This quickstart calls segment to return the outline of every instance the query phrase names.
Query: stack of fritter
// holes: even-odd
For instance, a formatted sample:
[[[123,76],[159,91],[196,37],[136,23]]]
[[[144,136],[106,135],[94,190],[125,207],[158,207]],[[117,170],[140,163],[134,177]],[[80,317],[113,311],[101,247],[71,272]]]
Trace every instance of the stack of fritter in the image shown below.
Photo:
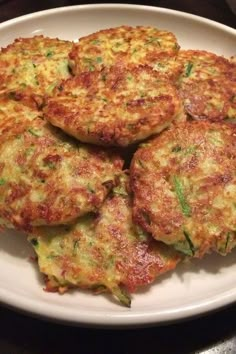
[[[2,226],[26,231],[37,255],[40,271],[45,275],[46,289],[62,293],[71,287],[90,288],[97,292],[110,291],[122,303],[130,307],[130,294],[140,286],[151,283],[161,274],[172,269],[184,258],[201,257],[212,250],[226,255],[236,244],[236,129],[231,121],[236,118],[236,66],[233,61],[202,51],[181,51],[173,33],[151,27],[134,27],[123,26],[91,34],[74,43],[40,36],[28,39],[19,39],[0,52],[0,222]],[[130,157],[130,145],[135,153]]]

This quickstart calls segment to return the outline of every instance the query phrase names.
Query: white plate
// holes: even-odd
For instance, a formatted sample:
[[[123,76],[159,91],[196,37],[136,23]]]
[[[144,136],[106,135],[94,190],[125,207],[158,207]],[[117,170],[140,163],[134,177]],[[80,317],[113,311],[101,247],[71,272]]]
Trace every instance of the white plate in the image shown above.
[[[190,266],[182,265],[175,271],[162,277],[153,285],[139,292],[133,296],[131,309],[124,308],[107,296],[101,295],[97,296],[87,292],[75,291],[61,296],[54,293],[47,293],[42,290],[43,283],[33,263],[29,260],[29,256],[32,252],[23,235],[11,232],[0,235],[0,301],[5,304],[33,314],[69,323],[97,326],[132,326],[157,324],[170,322],[205,313],[232,303],[236,300],[236,284],[235,280],[236,268],[236,255],[235,251],[225,258],[217,255],[208,256],[201,261],[196,261]],[[27,37],[40,34],[72,40],[100,29],[122,25],[151,25],[174,32],[183,48],[193,48],[204,49],[228,56],[235,54],[236,31],[223,25],[195,16],[175,11],[158,8],[134,5],[107,4],[66,7],[40,12],[11,20],[0,25],[0,46],[5,46],[18,37]]]

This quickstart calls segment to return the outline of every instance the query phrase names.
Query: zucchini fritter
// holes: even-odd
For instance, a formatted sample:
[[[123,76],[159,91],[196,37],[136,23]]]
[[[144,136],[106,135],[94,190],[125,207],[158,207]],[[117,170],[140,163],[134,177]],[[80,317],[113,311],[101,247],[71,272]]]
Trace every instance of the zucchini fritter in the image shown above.
[[[37,104],[40,101],[38,96],[50,94],[55,86],[63,79],[70,77],[69,67],[68,66],[68,54],[72,47],[72,42],[40,36],[36,36],[32,38],[21,38],[17,39],[11,44],[6,47],[1,49],[0,54],[0,93],[7,92],[14,92],[19,99],[26,96],[32,96],[35,100]]]
[[[131,187],[134,193],[134,202],[133,215],[134,219],[143,229],[152,234],[154,238],[162,241],[191,256],[200,257],[209,251],[214,250],[224,255],[231,251],[236,244],[236,126],[220,123],[212,123],[205,121],[200,122],[196,121],[177,125],[144,145],[135,154],[131,166]]]
[[[22,130],[17,130],[17,134],[9,135],[5,141],[1,142],[0,149],[0,214],[1,224],[27,230],[33,225],[62,224],[70,222],[83,214],[97,209],[103,201],[115,182],[116,174],[121,172],[123,161],[115,152],[80,144],[68,137],[45,121],[28,107],[29,114],[35,114],[35,118],[25,123]],[[14,102],[16,115],[15,120],[19,111],[21,120],[22,108],[21,102]]]
[[[138,232],[132,222],[131,199],[126,190],[127,176],[121,175],[119,185],[113,189],[113,194],[108,197],[99,211],[98,215],[87,215],[79,219],[75,225],[68,226],[35,228],[29,238],[37,254],[40,271],[46,275],[46,290],[64,292],[69,287],[91,288],[99,292],[108,290],[126,306],[130,306],[130,297],[129,292],[133,292],[139,286],[151,283],[158,275],[174,268],[181,258],[177,252],[163,244],[158,242],[143,232]]]
[[[20,104],[16,101],[12,99],[9,99],[8,95],[1,94],[0,97],[0,145],[11,137],[16,136],[24,131],[26,125],[27,125],[32,121],[39,116],[38,111],[23,104]]]
[[[183,99],[185,110],[192,117],[198,119],[207,119],[211,121],[220,121],[227,118],[234,119],[236,118],[236,64],[223,57],[218,56],[215,54],[204,51],[196,50],[189,50],[185,51],[180,51],[177,60],[183,64],[184,69],[179,79],[180,94]]]
[[[121,64],[126,67],[130,65],[148,65],[152,67],[156,70],[169,77],[174,78],[177,76],[181,68],[181,63],[175,60],[178,52],[179,48],[176,38],[173,33],[148,26],[147,27],[141,26],[134,27],[125,26],[102,30],[79,39],[79,42],[74,44],[70,55],[70,64],[75,75],[88,70],[89,71],[100,70],[105,67],[109,67],[117,64]]]
[[[55,91],[54,96],[48,99],[47,105],[44,110],[46,118],[54,125],[59,127],[69,134],[82,141],[99,145],[122,146],[126,146],[146,138],[164,129],[176,118],[182,113],[182,105],[175,87],[168,81],[160,77],[160,75],[147,66],[141,66],[130,69],[126,69],[120,66],[116,66],[111,68],[100,71],[86,72],[65,81]]]

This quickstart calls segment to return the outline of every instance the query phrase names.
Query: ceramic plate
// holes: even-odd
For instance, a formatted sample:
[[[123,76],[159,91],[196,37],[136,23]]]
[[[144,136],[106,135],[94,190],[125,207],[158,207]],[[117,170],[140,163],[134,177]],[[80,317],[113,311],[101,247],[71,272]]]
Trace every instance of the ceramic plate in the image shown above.
[[[34,264],[30,259],[32,251],[26,240],[24,235],[14,232],[8,232],[0,235],[0,301],[4,304],[19,309],[37,316],[41,316],[53,320],[85,326],[130,326],[147,325],[167,323],[197,315],[226,306],[236,300],[236,284],[235,280],[236,268],[236,251],[225,257],[210,254],[201,261],[194,261],[191,266],[182,265],[175,271],[160,278],[150,287],[144,289],[133,296],[131,309],[126,308],[113,301],[110,296],[100,295],[93,295],[89,292],[75,291],[62,295],[43,291],[43,282]],[[107,4],[99,4],[59,8],[28,15],[0,24],[0,46],[5,46],[18,37],[26,37],[42,34],[63,39],[76,40],[80,37],[101,29],[123,25],[150,25],[169,30],[175,33],[182,48],[203,49],[228,56],[235,54],[236,31],[223,25],[195,16],[175,11],[165,9],[135,5]]]

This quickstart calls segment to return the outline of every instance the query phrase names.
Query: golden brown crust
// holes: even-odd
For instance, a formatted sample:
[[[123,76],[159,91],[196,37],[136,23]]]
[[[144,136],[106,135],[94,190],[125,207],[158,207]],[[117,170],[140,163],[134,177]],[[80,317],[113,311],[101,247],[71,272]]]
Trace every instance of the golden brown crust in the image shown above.
[[[28,105],[20,104],[14,99],[10,99],[8,95],[0,95],[0,145],[5,141],[6,141],[11,137],[16,136],[24,131],[26,125],[30,124],[35,118],[39,116],[39,112],[34,109],[29,107]]]
[[[221,121],[227,118],[236,119],[236,66],[233,61],[209,52],[198,50],[187,50],[185,51],[180,51],[178,55],[178,61],[182,63],[184,69],[179,79],[179,86],[180,94],[183,99],[185,110],[192,117],[198,119],[207,119],[211,121]]]
[[[42,98],[41,96],[50,94],[55,86],[63,79],[70,77],[70,74],[68,64],[68,54],[72,46],[72,42],[49,38],[42,36],[36,36],[31,38],[19,38],[5,48],[0,51],[0,93],[10,92],[15,94],[18,99],[23,99],[31,105],[35,104],[39,106],[42,102]]]
[[[236,166],[236,131],[234,126],[224,124],[212,123],[206,122],[189,122],[177,125],[151,141],[135,153],[131,167],[131,187],[134,193],[134,205],[133,212],[134,220],[145,230],[151,233],[157,239],[174,246],[179,250],[193,256],[200,257],[205,253],[213,249],[223,254],[228,253],[236,244],[235,228],[236,212],[235,204],[236,190],[236,180],[235,176]]]
[[[75,75],[82,72],[98,70],[115,65],[120,64],[127,67],[131,65],[148,65],[166,76],[175,79],[181,70],[181,63],[175,61],[179,48],[176,38],[173,33],[150,26],[137,26],[137,27],[123,26],[119,27],[102,30],[84,37],[80,38],[79,42],[74,44],[70,56],[70,64]]]
[[[31,234],[30,239],[38,256],[40,271],[47,275],[46,284],[48,291],[65,291],[67,287],[92,288],[96,291],[107,290],[111,292],[125,305],[130,305],[130,299],[129,292],[134,292],[137,287],[146,285],[154,281],[157,276],[174,268],[181,259],[180,255],[172,249],[156,241],[148,235],[136,230],[136,226],[132,223],[131,200],[126,187],[128,180],[127,176],[121,174],[118,185],[113,189],[113,194],[106,199],[97,216],[87,216],[80,219],[77,224],[67,229],[63,227],[51,228],[35,228]]]
[[[53,98],[49,98],[44,111],[46,117],[53,125],[57,126],[82,141],[100,145],[125,146],[144,139],[166,128],[181,112],[182,106],[175,87],[169,82],[161,77],[149,67],[143,66],[127,69],[122,66],[117,66],[109,69],[105,69],[101,71],[87,72],[77,76],[62,83],[57,89]]]
[[[80,215],[98,208],[102,203],[115,181],[116,175],[122,168],[122,159],[114,152],[80,144],[66,136],[50,125],[39,116],[37,111],[23,107],[24,113],[28,112],[29,117],[33,114],[32,120],[21,121],[22,116],[22,104],[18,102],[13,102],[16,114],[14,120],[20,119],[22,125],[19,129],[9,130],[7,138],[2,140],[0,148],[0,212],[1,224],[14,226],[18,228],[28,229],[33,225],[58,224],[71,222]],[[12,101],[9,106],[12,107]]]

